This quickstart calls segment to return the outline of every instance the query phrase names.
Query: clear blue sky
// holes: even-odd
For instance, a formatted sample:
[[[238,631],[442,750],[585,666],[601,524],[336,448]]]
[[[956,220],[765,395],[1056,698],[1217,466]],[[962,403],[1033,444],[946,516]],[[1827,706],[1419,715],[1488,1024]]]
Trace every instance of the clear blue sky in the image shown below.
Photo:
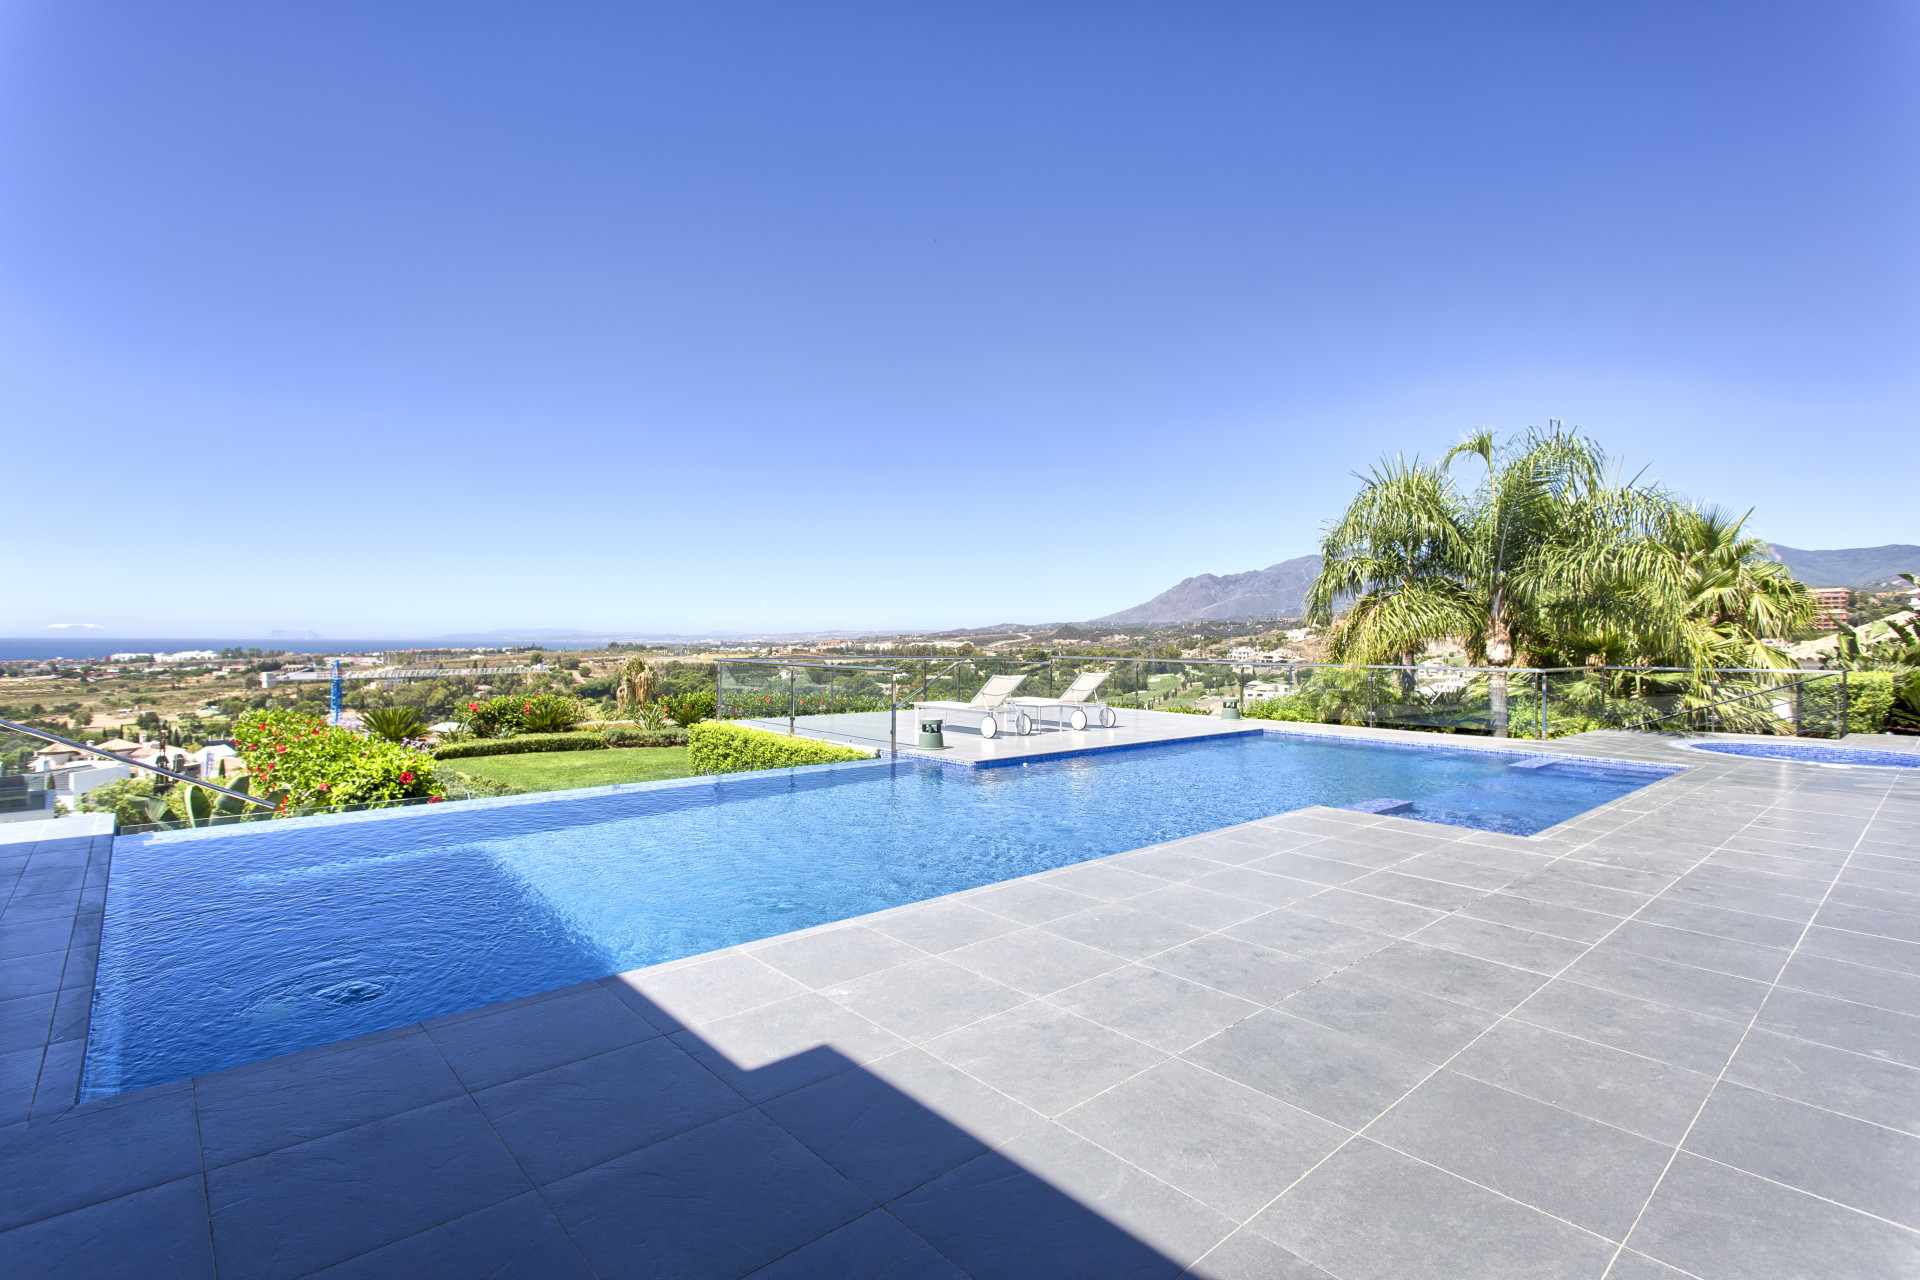
[[[15,554],[0,601],[0,634],[92,621],[114,634],[257,635],[276,627],[364,637],[526,626],[660,630],[929,626],[1085,618],[1132,605],[1191,573],[1243,571],[1311,551],[1363,467],[1385,451],[1436,453],[1466,430],[1567,420],[1678,490],[1756,511],[1762,535],[1801,548],[1920,542],[1913,490],[1920,394],[1920,9],[1909,3],[724,3],[698,4],[95,3],[0,3],[0,424]]]

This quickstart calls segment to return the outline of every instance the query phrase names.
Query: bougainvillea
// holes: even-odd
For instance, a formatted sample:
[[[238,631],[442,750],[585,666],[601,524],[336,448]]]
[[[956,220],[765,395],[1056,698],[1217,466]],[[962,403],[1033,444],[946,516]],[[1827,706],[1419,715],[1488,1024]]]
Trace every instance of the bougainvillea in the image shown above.
[[[251,793],[264,797],[281,792],[280,811],[430,797],[440,793],[434,783],[434,760],[427,753],[326,724],[320,719],[284,709],[246,712],[234,722],[234,740],[254,780]]]

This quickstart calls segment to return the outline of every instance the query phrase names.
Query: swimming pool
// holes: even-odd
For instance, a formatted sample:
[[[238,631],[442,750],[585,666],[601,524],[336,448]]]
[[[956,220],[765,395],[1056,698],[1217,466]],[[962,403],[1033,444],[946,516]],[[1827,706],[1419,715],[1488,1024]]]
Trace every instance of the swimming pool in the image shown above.
[[[1791,742],[1772,743],[1689,741],[1675,744],[1682,749],[1750,758],[1860,767],[1920,768],[1920,751],[1843,747]]]
[[[122,837],[115,844],[82,1097],[96,1098],[1314,805],[1349,805],[1382,798],[1412,803],[1407,816],[1530,835],[1672,772],[1677,768],[1445,747],[1405,747],[1268,733],[985,770],[900,760],[620,787],[407,810]]]

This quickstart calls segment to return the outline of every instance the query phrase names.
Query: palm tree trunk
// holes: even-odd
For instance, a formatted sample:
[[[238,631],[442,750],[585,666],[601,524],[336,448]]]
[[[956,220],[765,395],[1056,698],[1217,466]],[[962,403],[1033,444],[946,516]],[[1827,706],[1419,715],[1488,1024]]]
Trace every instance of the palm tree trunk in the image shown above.
[[[1507,673],[1503,670],[1496,670],[1490,674],[1490,693],[1492,732],[1496,738],[1505,738],[1509,736],[1509,722]]]

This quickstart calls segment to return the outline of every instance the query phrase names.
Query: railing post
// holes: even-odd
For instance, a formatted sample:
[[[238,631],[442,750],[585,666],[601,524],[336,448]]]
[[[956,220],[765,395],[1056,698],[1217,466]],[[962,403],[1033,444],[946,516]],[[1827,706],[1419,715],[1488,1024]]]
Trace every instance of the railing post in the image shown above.
[[[890,748],[891,757],[897,760],[897,713],[898,709],[897,688],[897,673],[889,671]]]
[[[1848,684],[1848,673],[1844,668],[1840,674],[1840,686],[1838,700],[1838,721],[1835,735],[1836,741],[1843,739],[1848,732],[1849,693]]]
[[[1539,740],[1545,741],[1547,736],[1547,712],[1546,707],[1547,673],[1542,670],[1536,672],[1536,680],[1537,692],[1539,698],[1538,735]]]

